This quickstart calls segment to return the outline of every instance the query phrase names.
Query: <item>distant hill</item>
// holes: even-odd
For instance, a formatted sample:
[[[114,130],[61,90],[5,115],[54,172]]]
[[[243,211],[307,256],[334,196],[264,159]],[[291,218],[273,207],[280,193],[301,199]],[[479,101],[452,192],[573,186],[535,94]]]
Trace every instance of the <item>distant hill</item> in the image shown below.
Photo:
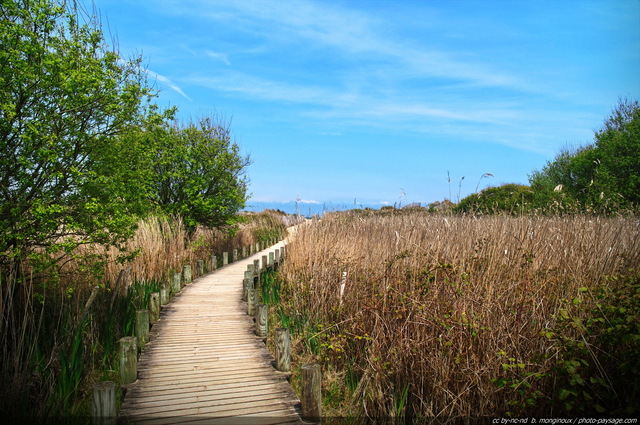
[[[368,208],[378,209],[384,205],[378,204],[360,204],[336,203],[328,202],[324,203],[300,202],[291,201],[287,202],[259,202],[250,200],[244,210],[246,211],[259,212],[268,209],[279,210],[289,214],[300,214],[306,217],[310,217],[314,215],[322,215],[326,212],[342,211],[359,208],[361,209]]]

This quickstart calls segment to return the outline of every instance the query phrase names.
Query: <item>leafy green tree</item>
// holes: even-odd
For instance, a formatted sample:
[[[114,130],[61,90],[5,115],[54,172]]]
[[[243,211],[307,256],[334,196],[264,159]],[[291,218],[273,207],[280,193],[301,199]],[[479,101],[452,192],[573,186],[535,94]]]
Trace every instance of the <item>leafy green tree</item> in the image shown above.
[[[606,198],[612,198],[615,202],[640,205],[640,105],[637,100],[621,99],[617,107],[605,122],[602,128],[595,133],[595,151],[592,161],[596,165],[594,178],[595,190],[602,194]]]
[[[241,155],[239,147],[232,139],[229,125],[209,117],[200,119],[196,124],[192,122],[183,127],[177,124],[173,126],[160,123],[150,132],[157,144],[157,154],[153,167],[154,180],[153,184],[154,200],[166,213],[181,215],[189,231],[193,231],[197,225],[216,227],[232,223],[237,212],[244,207],[247,198],[247,185],[246,168],[250,163],[249,157]]]
[[[0,6],[0,164],[0,257],[6,261],[43,251],[41,258],[70,253],[81,243],[117,244],[129,236],[140,214],[145,212],[143,186],[128,184],[136,180],[136,171],[146,147],[121,137],[141,125],[145,107],[152,97],[140,60],[124,61],[107,46],[99,26],[87,16],[81,16],[61,1],[4,0]]]
[[[560,207],[567,207],[576,204],[575,193],[578,192],[574,185],[575,177],[571,167],[572,158],[577,154],[577,150],[562,149],[552,161],[548,161],[541,171],[535,170],[529,177],[531,188],[534,193],[533,198],[533,204],[538,208],[547,208],[553,205]]]
[[[487,213],[506,212],[515,214],[530,210],[533,197],[533,192],[529,186],[514,184],[505,184],[500,186],[487,188],[476,194],[472,194],[462,199],[454,209],[458,212]]]
[[[612,211],[620,208],[640,205],[640,106],[638,102],[622,98],[601,129],[595,132],[594,143],[572,151],[563,150],[540,171],[534,171],[529,178],[530,184],[535,193],[535,204],[540,207],[546,207],[554,204],[571,205],[583,210]]]

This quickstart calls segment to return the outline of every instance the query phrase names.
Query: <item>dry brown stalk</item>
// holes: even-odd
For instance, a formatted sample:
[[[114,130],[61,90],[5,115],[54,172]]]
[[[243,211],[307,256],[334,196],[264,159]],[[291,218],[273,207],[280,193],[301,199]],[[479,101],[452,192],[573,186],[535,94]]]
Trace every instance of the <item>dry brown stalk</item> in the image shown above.
[[[530,384],[532,389],[523,391],[523,397],[530,397],[534,390],[549,395],[553,381],[546,378],[556,348],[555,341],[540,334],[553,325],[564,300],[573,299],[592,304],[590,293],[580,289],[608,285],[606,277],[640,266],[640,238],[637,218],[567,217],[446,217],[422,213],[382,216],[343,213],[336,214],[299,228],[295,240],[288,246],[287,260],[281,274],[284,279],[283,306],[291,317],[305,315],[313,322],[324,326],[323,348],[316,354],[329,370],[344,371],[348,363],[362,380],[336,412],[344,414],[347,403],[356,406],[350,413],[389,417],[398,414],[422,417],[490,416],[525,408],[506,404],[506,390],[491,380],[518,378]],[[529,408],[529,413],[547,413],[548,400],[544,399]],[[402,390],[409,387],[406,401],[401,402]],[[343,288],[345,272],[348,277],[347,290]]]

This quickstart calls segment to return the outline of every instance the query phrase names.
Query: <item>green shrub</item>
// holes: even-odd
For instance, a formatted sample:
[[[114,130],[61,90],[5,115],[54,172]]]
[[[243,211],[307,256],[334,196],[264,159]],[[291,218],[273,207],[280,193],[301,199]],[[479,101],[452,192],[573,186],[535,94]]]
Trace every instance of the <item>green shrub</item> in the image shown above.
[[[529,186],[516,184],[506,184],[501,186],[486,188],[479,193],[470,195],[462,199],[455,208],[455,212],[480,213],[485,213],[506,212],[512,214],[517,214],[531,210],[533,197],[534,193]]]
[[[584,416],[608,414],[618,416],[637,415],[640,411],[640,330],[640,272],[632,271],[627,275],[612,277],[592,291],[586,287],[579,290],[585,294],[591,292],[595,300],[594,304],[583,302],[582,296],[563,301],[564,305],[557,314],[555,328],[545,332],[545,337],[556,340],[556,350],[552,355],[555,360],[552,370],[558,378],[552,400],[568,414]]]

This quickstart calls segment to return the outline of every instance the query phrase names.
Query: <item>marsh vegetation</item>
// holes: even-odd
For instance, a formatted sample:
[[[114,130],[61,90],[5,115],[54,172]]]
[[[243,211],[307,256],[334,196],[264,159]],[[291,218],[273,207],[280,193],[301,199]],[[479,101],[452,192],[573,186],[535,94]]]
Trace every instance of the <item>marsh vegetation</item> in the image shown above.
[[[299,228],[287,249],[287,259],[280,273],[279,305],[272,318],[293,331],[294,365],[319,361],[323,366],[323,391],[326,415],[353,418],[442,419],[504,415],[548,416],[631,415],[638,412],[640,339],[640,223],[636,217],[605,218],[593,216],[502,216],[470,217],[434,215],[422,212],[392,214],[337,213]]]

